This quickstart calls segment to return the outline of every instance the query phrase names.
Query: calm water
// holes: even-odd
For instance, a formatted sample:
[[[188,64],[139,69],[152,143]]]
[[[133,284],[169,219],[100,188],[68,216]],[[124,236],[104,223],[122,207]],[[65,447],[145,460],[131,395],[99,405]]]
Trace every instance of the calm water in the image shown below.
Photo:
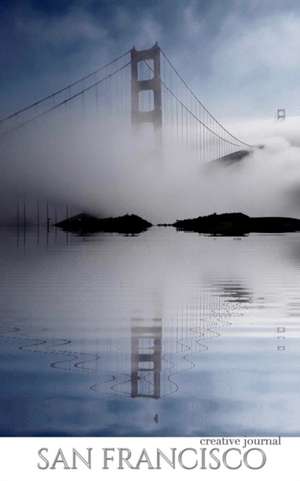
[[[171,228],[153,228],[137,237],[104,234],[87,237],[77,237],[53,231],[47,236],[43,230],[38,239],[34,229],[18,236],[14,230],[1,230],[0,245],[1,277],[0,282],[0,435],[196,436],[204,435],[300,435],[300,348],[299,331],[300,309],[300,234],[252,235],[242,238],[201,236],[197,234],[177,232]]]

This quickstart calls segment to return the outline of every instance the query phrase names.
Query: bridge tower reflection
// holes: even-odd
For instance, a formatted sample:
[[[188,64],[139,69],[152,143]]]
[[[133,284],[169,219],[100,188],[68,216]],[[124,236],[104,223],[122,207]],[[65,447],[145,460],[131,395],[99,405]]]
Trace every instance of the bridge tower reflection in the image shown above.
[[[131,397],[136,398],[138,397],[160,399],[161,395],[161,368],[162,346],[162,318],[157,318],[147,319],[133,318],[131,330]]]

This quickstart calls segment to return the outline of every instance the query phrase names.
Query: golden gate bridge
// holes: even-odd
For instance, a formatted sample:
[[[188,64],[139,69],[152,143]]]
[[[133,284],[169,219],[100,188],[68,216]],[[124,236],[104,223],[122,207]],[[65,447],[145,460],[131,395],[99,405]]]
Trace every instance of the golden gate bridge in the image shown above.
[[[141,50],[133,48],[84,76],[16,111],[0,118],[0,139],[9,141],[21,131],[26,134],[28,130],[41,125],[47,128],[47,121],[84,122],[91,118],[96,121],[99,132],[117,119],[117,127],[139,135],[139,129],[148,126],[153,130],[155,146],[163,149],[165,139],[195,154],[196,159],[205,162],[224,157],[238,151],[253,151],[256,147],[235,136],[208,110],[178,71],[164,50],[156,43],[151,49]],[[208,298],[204,297],[198,305],[188,307],[177,314],[177,319],[166,319],[159,315],[130,319],[126,346],[119,340],[104,338],[97,351],[89,352],[75,348],[72,339],[52,339],[32,337],[18,328],[9,328],[0,333],[3,342],[10,342],[23,352],[42,353],[51,355],[50,367],[68,372],[79,372],[95,377],[90,387],[91,391],[135,398],[141,397],[159,399],[176,393],[180,388],[180,374],[195,368],[197,362],[194,356],[208,349],[207,339],[221,335],[220,331],[229,324],[233,306],[213,296]],[[22,217],[26,226],[25,202],[23,212],[18,211],[18,217]],[[50,215],[50,205],[46,204],[47,223]],[[40,218],[40,204],[37,208],[37,226]]]
[[[106,125],[113,119],[118,119],[119,128],[139,129],[143,125],[152,126],[158,146],[163,145],[165,138],[195,153],[199,160],[206,161],[221,158],[241,150],[252,151],[256,147],[235,136],[209,111],[176,68],[164,50],[156,43],[152,48],[144,50],[131,49],[84,76],[16,111],[0,118],[0,139],[2,140],[23,129],[40,125],[45,118],[60,119],[64,122],[76,122],[76,120],[88,119],[90,114],[94,115],[100,129]]]

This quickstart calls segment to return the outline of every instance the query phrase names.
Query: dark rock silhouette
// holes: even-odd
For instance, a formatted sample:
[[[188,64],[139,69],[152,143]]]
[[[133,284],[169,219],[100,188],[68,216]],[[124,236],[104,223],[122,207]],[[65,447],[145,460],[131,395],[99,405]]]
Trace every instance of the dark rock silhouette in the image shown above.
[[[118,217],[100,218],[84,213],[80,214],[64,220],[56,224],[56,226],[61,228],[66,231],[82,234],[86,234],[100,232],[112,232],[128,234],[136,234],[146,230],[153,225],[139,216],[126,214],[126,215]]]
[[[227,164],[225,165],[230,165],[234,163],[239,162],[250,155],[252,151],[248,150],[241,150],[236,152],[217,158],[215,162],[220,163]]]
[[[249,150],[243,149],[245,150],[240,150],[220,157],[216,159],[209,162],[208,166],[210,167],[219,165],[228,166],[232,165],[233,164],[239,163],[249,156],[253,153],[253,150],[247,149]],[[263,149],[265,145],[258,145],[257,148],[259,149]]]
[[[268,233],[274,233],[293,232],[300,231],[300,220],[286,217],[250,217],[242,213],[225,213],[221,214],[214,214],[193,219],[177,220],[173,225],[177,230],[192,231],[202,233],[207,233],[225,235],[244,235],[251,232]]]

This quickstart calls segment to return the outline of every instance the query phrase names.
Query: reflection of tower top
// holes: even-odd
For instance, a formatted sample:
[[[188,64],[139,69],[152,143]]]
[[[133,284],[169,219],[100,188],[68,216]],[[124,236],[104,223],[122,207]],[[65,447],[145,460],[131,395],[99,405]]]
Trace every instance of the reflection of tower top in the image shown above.
[[[286,118],[286,109],[282,108],[278,108],[280,109],[277,109],[277,120],[285,120]]]
[[[161,390],[160,386],[161,380],[161,363],[162,341],[162,320],[158,317],[147,321],[140,319],[133,319],[131,341],[131,397],[145,397],[158,399],[161,395]]]

